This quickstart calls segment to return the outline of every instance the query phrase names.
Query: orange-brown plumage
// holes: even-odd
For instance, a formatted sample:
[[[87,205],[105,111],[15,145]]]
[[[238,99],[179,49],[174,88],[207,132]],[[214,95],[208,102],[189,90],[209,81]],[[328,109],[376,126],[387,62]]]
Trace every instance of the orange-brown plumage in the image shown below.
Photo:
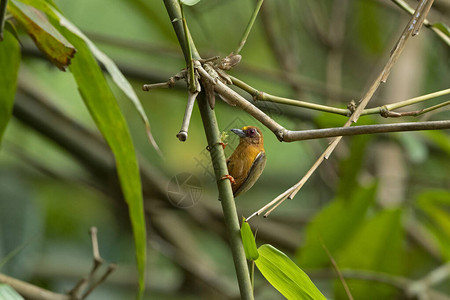
[[[232,189],[235,197],[251,188],[260,176],[265,166],[266,160],[263,137],[261,132],[257,127],[251,126],[246,126],[241,129],[232,129],[233,132],[237,134],[240,138],[239,144],[233,153],[227,160],[228,174],[234,178],[234,183],[232,180]]]

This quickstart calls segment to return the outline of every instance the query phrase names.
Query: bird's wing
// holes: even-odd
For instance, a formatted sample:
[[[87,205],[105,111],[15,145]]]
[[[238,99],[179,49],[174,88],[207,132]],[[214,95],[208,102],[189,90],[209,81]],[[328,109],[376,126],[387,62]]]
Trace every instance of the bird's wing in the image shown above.
[[[245,180],[241,185],[236,191],[234,194],[234,198],[235,197],[251,188],[258,179],[263,171],[266,163],[266,156],[264,151],[261,151],[256,157],[251,167]]]

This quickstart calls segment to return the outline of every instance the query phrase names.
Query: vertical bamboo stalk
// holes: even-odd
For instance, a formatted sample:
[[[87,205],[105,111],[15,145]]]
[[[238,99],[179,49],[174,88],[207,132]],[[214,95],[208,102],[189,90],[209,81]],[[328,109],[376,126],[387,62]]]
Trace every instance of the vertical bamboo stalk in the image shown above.
[[[219,143],[221,142],[216,117],[214,112],[207,103],[205,95],[202,93],[198,95],[197,100],[204,126],[206,136],[217,182],[226,227],[230,242],[231,249],[236,271],[241,297],[242,300],[254,300],[247,262],[240,234],[240,227],[231,186],[229,180],[221,180],[222,177],[228,173],[224,152],[222,147]],[[189,41],[192,52],[193,59],[200,59],[194,43],[188,31],[186,35],[181,20],[182,20],[181,9],[178,0],[164,0],[164,2],[187,63],[189,53],[187,43]]]
[[[224,151],[220,144],[221,140],[216,118],[214,111],[210,108],[203,93],[196,98],[198,103],[203,123],[213,165],[223,212],[228,234],[234,262],[241,295],[241,299],[254,299],[252,289],[247,262],[240,234],[240,226],[230,182],[229,180],[221,180],[222,177],[228,173]]]

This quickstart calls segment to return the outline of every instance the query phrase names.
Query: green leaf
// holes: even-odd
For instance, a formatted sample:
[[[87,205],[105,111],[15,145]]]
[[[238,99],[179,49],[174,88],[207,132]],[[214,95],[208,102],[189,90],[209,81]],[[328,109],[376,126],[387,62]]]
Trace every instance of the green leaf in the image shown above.
[[[4,40],[0,44],[0,111],[0,145],[1,143],[3,134],[10,119],[12,111],[17,84],[17,76],[21,57],[19,44],[12,33],[8,29],[9,26],[6,26],[4,32]]]
[[[446,24],[442,23],[436,23],[431,26],[438,29],[442,32],[448,37],[450,37],[450,29]]]
[[[163,156],[152,134],[149,121],[141,103],[131,85],[116,65],[108,56],[95,46],[96,45],[73,24],[68,20],[55,8],[41,0],[34,1],[32,0],[21,0],[21,2],[28,4],[46,13],[48,17],[52,18],[56,22],[70,31],[82,39],[97,59],[103,64],[115,83],[132,102],[139,114],[146,128],[146,132],[149,140],[159,155],[163,158]],[[19,0],[11,0],[17,2]]]
[[[87,42],[72,31],[66,28],[70,22],[65,19],[58,11],[42,0],[25,0],[21,2],[27,3],[45,12],[52,21],[53,25],[76,47],[78,51],[70,66],[71,71],[77,83],[79,90],[88,109],[95,122],[111,149],[115,157],[118,175],[124,197],[128,205],[135,243],[137,263],[139,275],[139,299],[143,296],[145,285],[146,249],[146,233],[141,182],[135,151],[127,125],[116,100]]]
[[[77,48],[79,52],[73,61],[70,69],[77,83],[81,94],[87,107],[97,126],[100,130],[107,141],[114,154],[116,161],[117,170],[123,193],[129,208],[129,212],[133,230],[135,242],[139,276],[140,296],[144,292],[146,256],[146,231],[143,206],[143,201],[140,176],[136,158],[135,151],[126,122],[118,106],[117,102],[104,77],[95,59],[82,39],[74,35],[67,31],[65,34]]]
[[[254,261],[258,259],[259,255],[256,245],[254,236],[250,226],[247,221],[243,218],[241,229],[240,231],[245,253],[248,260]]]
[[[418,196],[416,201],[417,207],[425,213],[421,219],[427,229],[436,239],[440,247],[442,254],[446,260],[450,260],[450,192],[446,190],[429,190],[422,193]]]
[[[192,6],[196,5],[199,1],[200,3],[200,0],[180,0],[180,1],[183,5]]]
[[[352,198],[354,193],[358,190],[358,180],[361,170],[363,166],[366,155],[367,146],[369,142],[373,140],[373,135],[362,135],[360,136],[356,136],[351,139],[349,147],[350,153],[347,157],[340,162],[339,167],[339,180],[337,192],[337,197],[344,199]]]
[[[352,199],[344,199],[338,198],[332,202],[319,213],[314,218],[306,230],[306,239],[305,244],[298,254],[298,260],[304,268],[317,268],[329,266],[330,261],[326,253],[323,249],[322,244],[333,254],[344,246],[358,229],[366,218],[367,212],[369,208],[374,203],[376,188],[376,184],[366,188],[356,188]]]
[[[10,286],[6,284],[0,284],[0,299],[5,300],[24,300],[24,298],[20,295]]]
[[[65,71],[76,51],[74,47],[58,32],[43,13],[35,8],[14,0],[11,0],[9,6],[9,10],[16,20],[25,28],[27,32],[32,38],[38,48],[47,55],[52,62],[60,69]]]
[[[383,40],[381,23],[379,21],[382,16],[383,12],[381,8],[372,2],[368,3],[364,3],[357,2],[356,7],[356,15],[355,24],[358,24],[357,28],[358,41],[360,45],[365,50],[370,54],[378,54],[382,52],[384,48],[385,39]]]
[[[402,213],[402,209],[393,209],[380,212],[359,227],[357,232],[346,244],[335,257],[338,264],[342,270],[347,268],[382,272],[390,274],[399,274],[402,266],[403,248],[403,232],[401,219]],[[395,288],[369,282],[354,280],[347,280],[347,283],[355,299],[391,299]],[[337,292],[336,299],[346,299],[345,293],[340,283],[336,283]]]
[[[279,250],[270,245],[266,244],[259,247],[259,258],[255,261],[256,265],[264,277],[284,296],[288,299],[312,299],[316,300],[321,299],[326,299],[313,283],[305,272],[302,271],[292,260]]]
[[[450,140],[447,134],[443,131],[431,130],[429,131],[425,131],[420,133],[424,136],[432,143],[443,151],[450,155]]]

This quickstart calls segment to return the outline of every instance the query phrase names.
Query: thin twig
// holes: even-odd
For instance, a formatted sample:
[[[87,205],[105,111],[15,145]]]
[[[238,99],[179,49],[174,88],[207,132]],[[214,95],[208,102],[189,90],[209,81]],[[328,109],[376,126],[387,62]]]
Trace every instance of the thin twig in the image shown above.
[[[69,300],[73,299],[71,296],[62,294],[55,293],[39,287],[31,284],[8,276],[0,273],[0,282],[10,285],[10,286],[26,299],[41,300]]]
[[[5,23],[6,15],[7,0],[0,0],[0,41],[3,41],[3,35],[4,27]]]
[[[340,280],[349,299],[349,300],[353,300],[353,297],[347,284],[344,277],[337,264],[335,260],[326,246],[323,242],[322,240],[321,242],[322,248],[323,248],[327,255],[332,265]]]
[[[236,54],[239,54],[246,42],[250,32],[253,26],[261,6],[264,0],[258,0],[258,1],[250,19],[248,23],[244,33],[239,43],[237,49],[232,53]]]
[[[97,233],[98,231],[96,227],[91,227],[90,230],[91,239],[92,243],[92,249],[94,261],[94,266],[97,265],[101,265],[103,262],[103,260],[100,255],[99,250]],[[97,268],[94,267],[93,270],[95,271]]]
[[[188,93],[188,97],[187,104],[183,121],[181,128],[178,134],[176,135],[179,140],[183,142],[187,140],[188,134],[188,129],[190,121],[195,100],[198,94],[198,92],[193,93],[189,91]]]
[[[100,255],[99,250],[97,232],[97,227],[90,227],[90,233],[92,244],[93,265],[91,270],[88,275],[84,277],[76,284],[74,288],[67,293],[77,299],[85,299],[87,295],[93,291],[96,287],[106,279],[115,268],[115,264],[111,269],[112,264],[105,273],[101,278],[101,279],[94,283],[90,285],[87,291],[80,297],[81,293],[85,290],[88,285],[93,279],[98,269],[100,268],[104,261]]]
[[[148,91],[152,89],[161,88],[171,88],[172,86],[170,81],[165,82],[152,84],[144,84],[142,87],[143,91]]]
[[[429,28],[443,41],[449,46],[450,46],[450,37],[444,33],[438,28],[436,27],[424,17],[423,21],[423,25]],[[405,11],[412,15],[414,14],[414,10],[413,8],[409,6],[409,4],[402,0],[390,0],[393,2],[399,7]]]
[[[89,288],[83,295],[81,298],[82,299],[86,299],[89,294],[93,291],[108,278],[117,267],[118,266],[114,264],[110,264],[105,272],[97,281],[92,284]]]

